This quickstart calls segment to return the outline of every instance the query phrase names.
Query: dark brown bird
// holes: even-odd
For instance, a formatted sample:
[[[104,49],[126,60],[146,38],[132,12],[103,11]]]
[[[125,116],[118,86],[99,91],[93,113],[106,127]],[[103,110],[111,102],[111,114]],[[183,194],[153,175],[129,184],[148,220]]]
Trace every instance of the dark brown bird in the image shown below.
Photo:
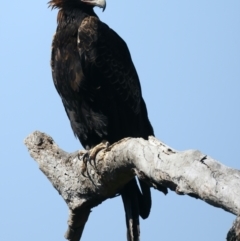
[[[105,0],[53,0],[49,2],[50,7],[59,9],[57,20],[58,26],[53,40],[52,47],[51,64],[53,80],[56,88],[61,98],[74,133],[85,149],[89,150],[105,140],[111,144],[125,137],[140,137],[147,139],[149,135],[154,135],[153,130],[148,118],[146,106],[142,96],[139,79],[127,46],[123,39],[110,28],[105,23],[101,22],[93,10],[94,5],[105,9],[106,5]],[[126,215],[127,231],[128,241],[139,241],[139,215],[144,219],[149,216],[151,205],[151,200],[150,187],[146,184],[140,181],[141,191],[138,186],[135,178],[120,191],[123,201]]]

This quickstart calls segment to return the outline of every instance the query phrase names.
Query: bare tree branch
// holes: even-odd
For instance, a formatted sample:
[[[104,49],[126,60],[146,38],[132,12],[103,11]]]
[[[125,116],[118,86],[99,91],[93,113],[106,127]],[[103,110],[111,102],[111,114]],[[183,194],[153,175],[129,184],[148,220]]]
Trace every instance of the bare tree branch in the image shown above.
[[[43,133],[36,131],[28,136],[24,141],[31,155],[38,163],[40,168],[61,195],[67,204],[70,210],[69,220],[68,222],[69,228],[65,236],[69,240],[74,241],[80,239],[85,223],[86,223],[92,207],[96,206],[108,198],[115,196],[124,185],[136,175],[150,185],[161,191],[166,187],[178,194],[194,197],[239,216],[240,212],[240,171],[229,168],[216,161],[210,157],[195,150],[191,150],[179,152],[170,147],[153,137],[149,137],[148,141],[138,138],[130,138],[124,139],[99,152],[94,163],[87,163],[86,173],[81,157],[85,152],[66,153],[55,144],[52,138]],[[232,241],[238,239],[227,239]]]

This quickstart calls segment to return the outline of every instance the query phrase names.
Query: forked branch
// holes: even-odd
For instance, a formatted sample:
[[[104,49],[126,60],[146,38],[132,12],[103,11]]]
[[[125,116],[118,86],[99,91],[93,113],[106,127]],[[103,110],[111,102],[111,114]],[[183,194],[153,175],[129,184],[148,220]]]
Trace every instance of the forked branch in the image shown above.
[[[96,206],[108,198],[114,197],[125,184],[136,175],[153,187],[161,191],[167,188],[179,194],[194,197],[239,216],[240,212],[240,171],[229,168],[216,161],[210,157],[195,150],[189,150],[181,152],[175,150],[153,137],[149,137],[148,141],[138,138],[127,138],[122,140],[99,152],[94,163],[87,163],[87,168],[85,170],[81,157],[85,152],[66,153],[57,146],[52,138],[43,133],[36,131],[28,136],[24,141],[33,159],[37,161],[41,170],[47,177],[63,198],[67,204],[70,210],[69,220],[68,222],[69,228],[66,234],[67,239],[73,241],[80,239],[84,226],[87,221],[91,208]],[[237,219],[234,227],[229,231],[228,240],[239,240],[239,219]],[[234,234],[233,228],[237,227]]]

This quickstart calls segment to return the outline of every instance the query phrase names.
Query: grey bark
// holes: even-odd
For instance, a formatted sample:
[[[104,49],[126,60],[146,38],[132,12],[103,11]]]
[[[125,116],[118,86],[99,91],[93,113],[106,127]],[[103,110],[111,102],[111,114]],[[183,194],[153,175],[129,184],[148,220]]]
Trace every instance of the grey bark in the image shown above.
[[[41,170],[47,177],[66,202],[70,211],[68,223],[69,228],[65,236],[69,240],[74,241],[80,239],[84,226],[87,221],[91,208],[96,206],[108,198],[114,197],[124,185],[136,175],[153,187],[161,191],[163,186],[181,195],[188,195],[202,200],[213,206],[221,208],[229,212],[239,216],[240,212],[240,171],[229,168],[197,150],[189,150],[181,152],[175,150],[153,137],[149,137],[148,141],[141,138],[126,138],[102,150],[98,153],[95,161],[86,164],[86,171],[82,158],[85,151],[70,153],[66,153],[58,147],[51,137],[43,133],[36,131],[28,136],[24,141],[33,159],[37,161]],[[239,237],[240,227],[238,218],[229,232],[227,236],[228,241],[240,240]]]

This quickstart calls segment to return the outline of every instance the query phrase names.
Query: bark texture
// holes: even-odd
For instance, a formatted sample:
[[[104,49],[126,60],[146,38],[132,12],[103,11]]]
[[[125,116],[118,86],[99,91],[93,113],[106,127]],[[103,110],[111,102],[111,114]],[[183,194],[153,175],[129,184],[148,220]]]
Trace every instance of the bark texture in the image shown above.
[[[108,198],[114,197],[125,184],[136,175],[153,187],[161,191],[163,186],[181,195],[188,195],[192,197],[198,198],[216,207],[221,208],[238,216],[240,215],[240,171],[232,169],[223,165],[210,157],[196,150],[190,150],[179,152],[170,147],[153,137],[149,137],[148,141],[138,138],[130,138],[124,139],[104,149],[98,153],[95,161],[88,163],[86,168],[82,160],[85,151],[70,153],[66,153],[58,147],[51,137],[43,133],[36,131],[28,136],[24,141],[33,159],[37,161],[41,170],[47,177],[63,198],[69,207],[70,213],[68,223],[69,227],[65,237],[69,240],[74,241],[80,239],[85,223],[86,223],[92,207],[96,206]],[[237,230],[235,239],[231,239],[234,235],[231,236],[232,228],[229,232],[227,240],[239,240],[239,217],[233,227]]]

